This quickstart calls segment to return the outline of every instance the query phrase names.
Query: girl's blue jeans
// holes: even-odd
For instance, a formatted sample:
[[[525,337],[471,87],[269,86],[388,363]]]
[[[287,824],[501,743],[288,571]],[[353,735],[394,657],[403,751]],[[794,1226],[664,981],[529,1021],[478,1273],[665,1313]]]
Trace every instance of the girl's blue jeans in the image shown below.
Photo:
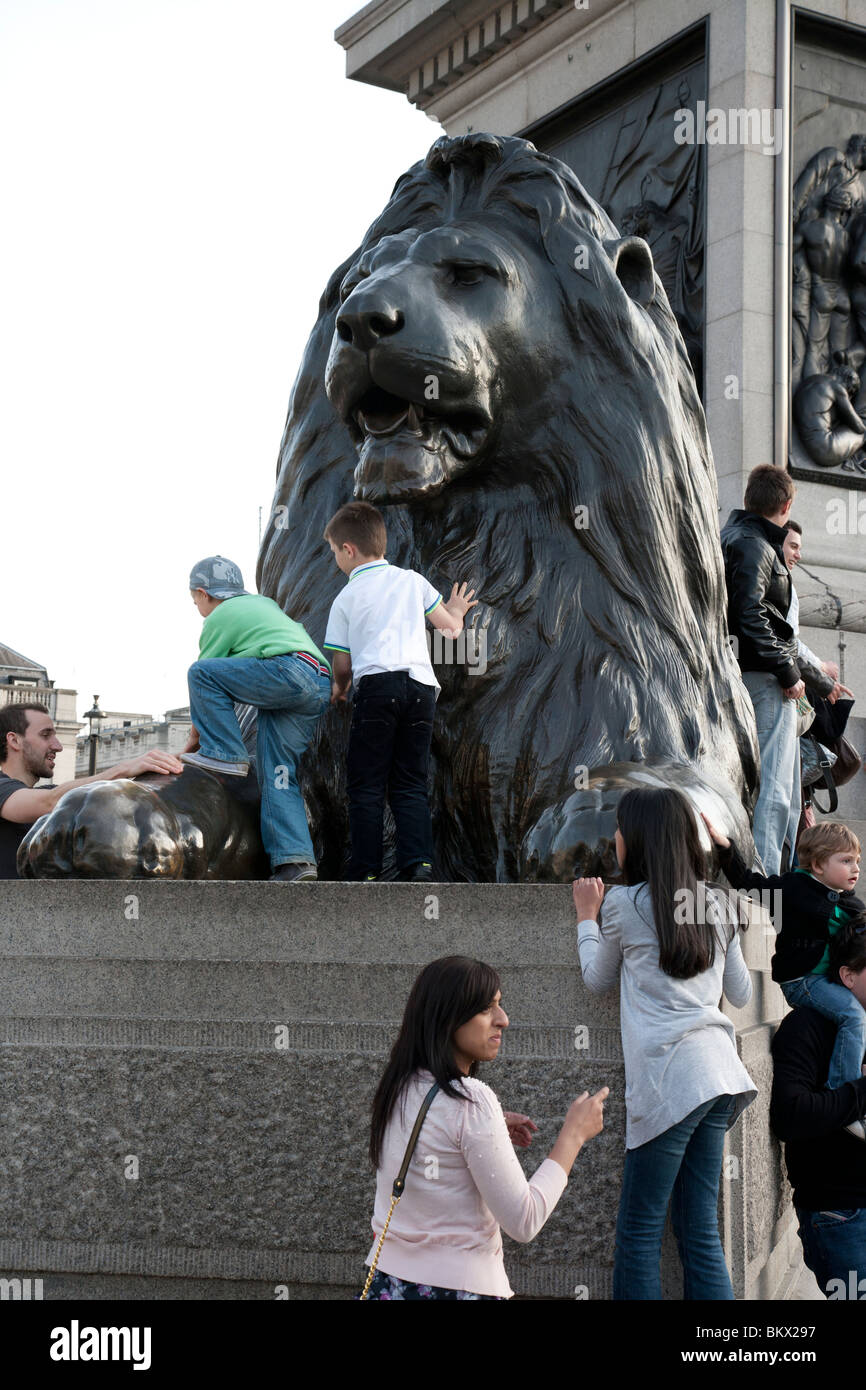
[[[642,1146],[627,1150],[616,1235],[613,1293],[614,1300],[661,1300],[660,1255],[668,1203],[684,1272],[684,1300],[733,1300],[734,1295],[719,1236],[718,1223],[718,1194],[725,1137],[734,1099],[728,1094],[703,1103],[682,1121]]]
[[[862,1074],[861,1069],[866,1051],[866,1012],[851,992],[841,984],[831,982],[823,975],[811,974],[799,979],[782,983],[780,987],[788,1003],[794,1006],[810,1007],[837,1024],[837,1033],[827,1080],[828,1089],[837,1089],[847,1082],[859,1080]]]

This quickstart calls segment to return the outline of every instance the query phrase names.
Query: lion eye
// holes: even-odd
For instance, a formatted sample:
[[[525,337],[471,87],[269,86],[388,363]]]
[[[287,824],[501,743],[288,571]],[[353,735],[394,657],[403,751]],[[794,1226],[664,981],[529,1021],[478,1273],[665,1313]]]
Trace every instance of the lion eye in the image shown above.
[[[453,262],[449,264],[449,275],[453,284],[469,286],[479,284],[489,276],[495,276],[496,272],[494,268],[481,263]]]
[[[352,275],[346,277],[341,285],[339,295],[341,305],[357,287],[363,279],[368,278],[370,272],[361,270],[353,272]]]

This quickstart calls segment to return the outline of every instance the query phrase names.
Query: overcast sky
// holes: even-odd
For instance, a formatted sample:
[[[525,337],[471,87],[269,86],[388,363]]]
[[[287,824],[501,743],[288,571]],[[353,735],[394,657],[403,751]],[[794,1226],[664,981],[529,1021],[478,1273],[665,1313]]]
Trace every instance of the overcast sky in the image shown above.
[[[0,325],[3,582],[0,639],[44,665],[57,686],[77,688],[79,719],[97,691],[103,708],[154,713],[187,702],[185,671],[196,654],[200,623],[186,586],[193,562],[215,552],[235,559],[253,589],[260,507],[267,516],[289,394],[325,281],[383,206],[399,173],[423,154],[441,130],[399,95],[347,80],[333,30],[362,6],[346,0],[64,0],[2,0],[0,7],[0,159],[4,213],[0,227]]]

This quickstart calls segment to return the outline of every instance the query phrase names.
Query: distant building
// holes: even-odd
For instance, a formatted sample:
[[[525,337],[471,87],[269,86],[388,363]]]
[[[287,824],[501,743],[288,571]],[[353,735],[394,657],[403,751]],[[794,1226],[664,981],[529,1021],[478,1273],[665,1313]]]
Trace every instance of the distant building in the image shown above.
[[[63,750],[57,757],[53,780],[58,783],[73,779],[76,774],[76,739],[81,726],[76,717],[77,691],[66,688],[57,688],[49,678],[46,668],[0,642],[0,706],[10,703],[40,703],[45,705],[54,722]]]
[[[163,720],[157,721],[149,714],[107,711],[99,730],[96,766],[97,773],[123,760],[135,757],[155,749],[176,754],[183,749],[188,739],[191,726],[190,710],[188,706],[167,710]],[[90,739],[88,733],[78,737],[74,776],[88,776],[90,763]]]

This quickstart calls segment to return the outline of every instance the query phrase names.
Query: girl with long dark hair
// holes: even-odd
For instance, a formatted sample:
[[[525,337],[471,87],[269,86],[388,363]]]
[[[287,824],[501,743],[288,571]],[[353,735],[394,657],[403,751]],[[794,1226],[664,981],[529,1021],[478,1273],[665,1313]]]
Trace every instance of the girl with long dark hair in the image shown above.
[[[511,1146],[527,1147],[535,1127],[525,1115],[505,1115],[493,1091],[475,1076],[479,1062],[495,1061],[509,1019],[503,1009],[499,976],[489,965],[464,956],[449,956],[430,963],[418,976],[408,998],[400,1031],[374,1099],[369,1154],[378,1174],[373,1226],[376,1237],[366,1263],[370,1265],[389,1211],[391,1191],[424,1097],[436,1082],[439,1088],[425,1117],[400,1201],[395,1207],[367,1299],[425,1299],[466,1300],[509,1298],[512,1293],[504,1268],[500,1227],[516,1241],[527,1242],[537,1234],[558,1202],[580,1147],[602,1129],[606,1087],[591,1097],[585,1092],[573,1102],[551,1151],[528,1182]]]
[[[707,870],[694,811],[680,792],[664,789],[636,789],[624,794],[617,807],[616,852],[623,884],[606,890],[599,878],[576,880],[573,891],[578,920],[578,947],[584,984],[595,993],[606,992],[620,976],[620,1014],[626,1078],[626,1157],[616,1234],[613,1297],[618,1300],[661,1300],[660,1249],[668,1204],[683,1266],[685,1300],[733,1299],[733,1292],[718,1232],[717,1204],[725,1134],[757,1093],[737,1054],[734,1026],[718,1007],[723,993],[738,1008],[748,1003],[752,990],[726,894],[705,884]],[[597,918],[604,899],[600,931]]]

